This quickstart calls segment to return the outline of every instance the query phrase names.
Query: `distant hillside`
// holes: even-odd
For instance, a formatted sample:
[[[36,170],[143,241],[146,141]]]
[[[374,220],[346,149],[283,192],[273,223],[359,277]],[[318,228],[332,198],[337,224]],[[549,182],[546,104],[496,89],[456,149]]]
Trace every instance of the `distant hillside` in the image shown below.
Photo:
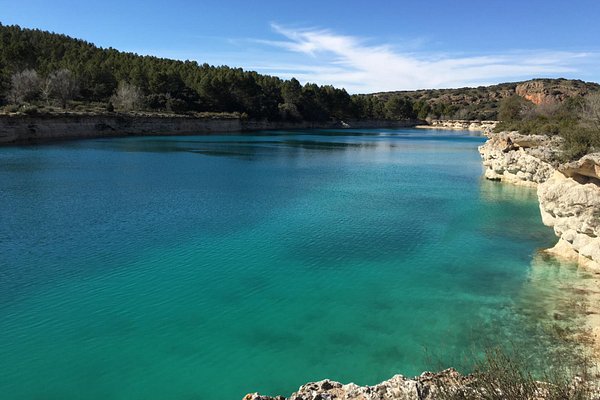
[[[496,119],[501,100],[516,95],[520,96],[536,104],[549,103],[559,103],[571,97],[584,96],[592,92],[600,91],[600,85],[596,83],[564,79],[535,79],[522,82],[504,83],[496,85],[471,88],[445,89],[430,89],[411,91],[401,91],[374,93],[373,95],[384,100],[394,96],[400,96],[408,98],[414,103],[414,107],[419,117],[424,119],[428,116],[459,119],[480,119],[485,120]]]
[[[5,26],[0,23],[0,113],[58,113],[67,108],[83,112],[127,112],[142,111],[152,113],[191,114],[200,113],[237,113],[250,119],[277,121],[324,121],[354,119],[403,120],[414,118],[412,105],[392,96],[385,101],[371,96],[350,95],[344,89],[307,83],[302,86],[297,79],[287,80],[227,66],[213,66],[192,61],[181,61],[123,52],[110,48],[106,49],[82,40],[59,34],[16,26]]]

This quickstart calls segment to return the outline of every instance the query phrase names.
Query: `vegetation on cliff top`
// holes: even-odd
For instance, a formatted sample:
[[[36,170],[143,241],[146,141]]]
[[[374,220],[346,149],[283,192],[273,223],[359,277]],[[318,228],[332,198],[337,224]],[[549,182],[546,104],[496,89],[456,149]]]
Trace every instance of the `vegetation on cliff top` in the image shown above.
[[[552,136],[557,135],[563,137],[563,156],[565,161],[579,158],[588,153],[600,150],[600,91],[583,97],[570,97],[561,103],[557,102],[543,103],[537,105],[518,95],[509,96],[500,103],[499,118],[502,122],[496,126],[495,131],[518,131],[523,134],[539,134]]]
[[[441,382],[438,394],[435,398],[442,400],[503,400],[512,399],[535,400],[588,400],[597,399],[598,391],[596,371],[590,359],[581,354],[577,356],[579,364],[563,365],[557,368],[547,368],[541,375],[532,370],[525,354],[496,348],[486,350],[484,358],[476,362],[472,369],[470,382],[464,386],[458,386],[452,381]]]

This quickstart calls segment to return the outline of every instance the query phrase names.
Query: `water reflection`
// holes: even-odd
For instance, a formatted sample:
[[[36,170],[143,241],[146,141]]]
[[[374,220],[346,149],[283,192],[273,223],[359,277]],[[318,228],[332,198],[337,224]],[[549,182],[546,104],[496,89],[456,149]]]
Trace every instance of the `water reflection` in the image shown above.
[[[304,150],[327,151],[344,151],[352,149],[360,149],[381,147],[383,143],[373,142],[327,141],[323,140],[305,139],[267,140],[222,140],[218,141],[208,140],[178,140],[173,138],[172,140],[159,140],[153,139],[116,141],[109,143],[108,149],[105,141],[98,142],[97,149],[114,151],[133,152],[170,153],[184,152],[208,156],[240,158],[245,159],[254,159],[258,157],[277,155],[284,152],[293,157],[298,153]]]
[[[403,130],[392,129],[372,130],[321,130],[299,131],[261,131],[250,134],[214,134],[194,136],[164,136],[97,139],[78,141],[49,145],[73,148],[109,151],[164,153],[184,152],[208,156],[253,159],[258,156],[268,156],[285,152],[294,158],[298,152],[306,150],[313,151],[345,151],[359,149],[390,149],[400,145],[405,146],[409,143],[416,143],[420,146],[428,142],[442,144],[451,140],[456,146],[462,143],[470,145],[475,140],[484,138],[474,138],[472,132],[457,132],[407,129]]]

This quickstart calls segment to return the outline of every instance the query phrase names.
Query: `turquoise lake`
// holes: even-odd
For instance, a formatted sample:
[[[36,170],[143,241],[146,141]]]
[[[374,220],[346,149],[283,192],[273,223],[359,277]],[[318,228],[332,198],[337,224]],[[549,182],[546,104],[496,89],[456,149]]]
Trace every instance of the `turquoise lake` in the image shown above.
[[[518,343],[543,363],[554,340],[542,327],[547,313],[538,306],[536,282],[551,282],[557,268],[540,260],[536,250],[554,245],[554,233],[542,225],[534,191],[485,181],[477,148],[485,139],[471,133],[428,130],[334,130],[183,137],[145,137],[87,140],[0,149],[0,391],[2,399],[103,399],[240,399],[248,392],[289,395],[304,383],[325,378],[372,385],[397,373],[411,375],[459,363],[469,351],[480,352],[484,344]],[[552,298],[552,287],[544,287],[543,297]]]

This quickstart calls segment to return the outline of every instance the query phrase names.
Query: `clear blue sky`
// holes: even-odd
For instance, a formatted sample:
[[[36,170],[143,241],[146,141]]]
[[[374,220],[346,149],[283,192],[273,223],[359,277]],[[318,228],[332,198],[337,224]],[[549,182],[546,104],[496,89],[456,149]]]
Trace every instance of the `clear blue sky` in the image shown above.
[[[600,81],[600,0],[548,1],[529,0],[365,1],[213,1],[149,0],[141,2],[103,1],[0,0],[0,19],[2,23],[53,31],[88,40],[100,46],[179,59],[190,59],[217,65],[226,64],[286,77],[296,76],[301,80],[347,87],[352,92],[475,85],[539,77],[564,77]]]

